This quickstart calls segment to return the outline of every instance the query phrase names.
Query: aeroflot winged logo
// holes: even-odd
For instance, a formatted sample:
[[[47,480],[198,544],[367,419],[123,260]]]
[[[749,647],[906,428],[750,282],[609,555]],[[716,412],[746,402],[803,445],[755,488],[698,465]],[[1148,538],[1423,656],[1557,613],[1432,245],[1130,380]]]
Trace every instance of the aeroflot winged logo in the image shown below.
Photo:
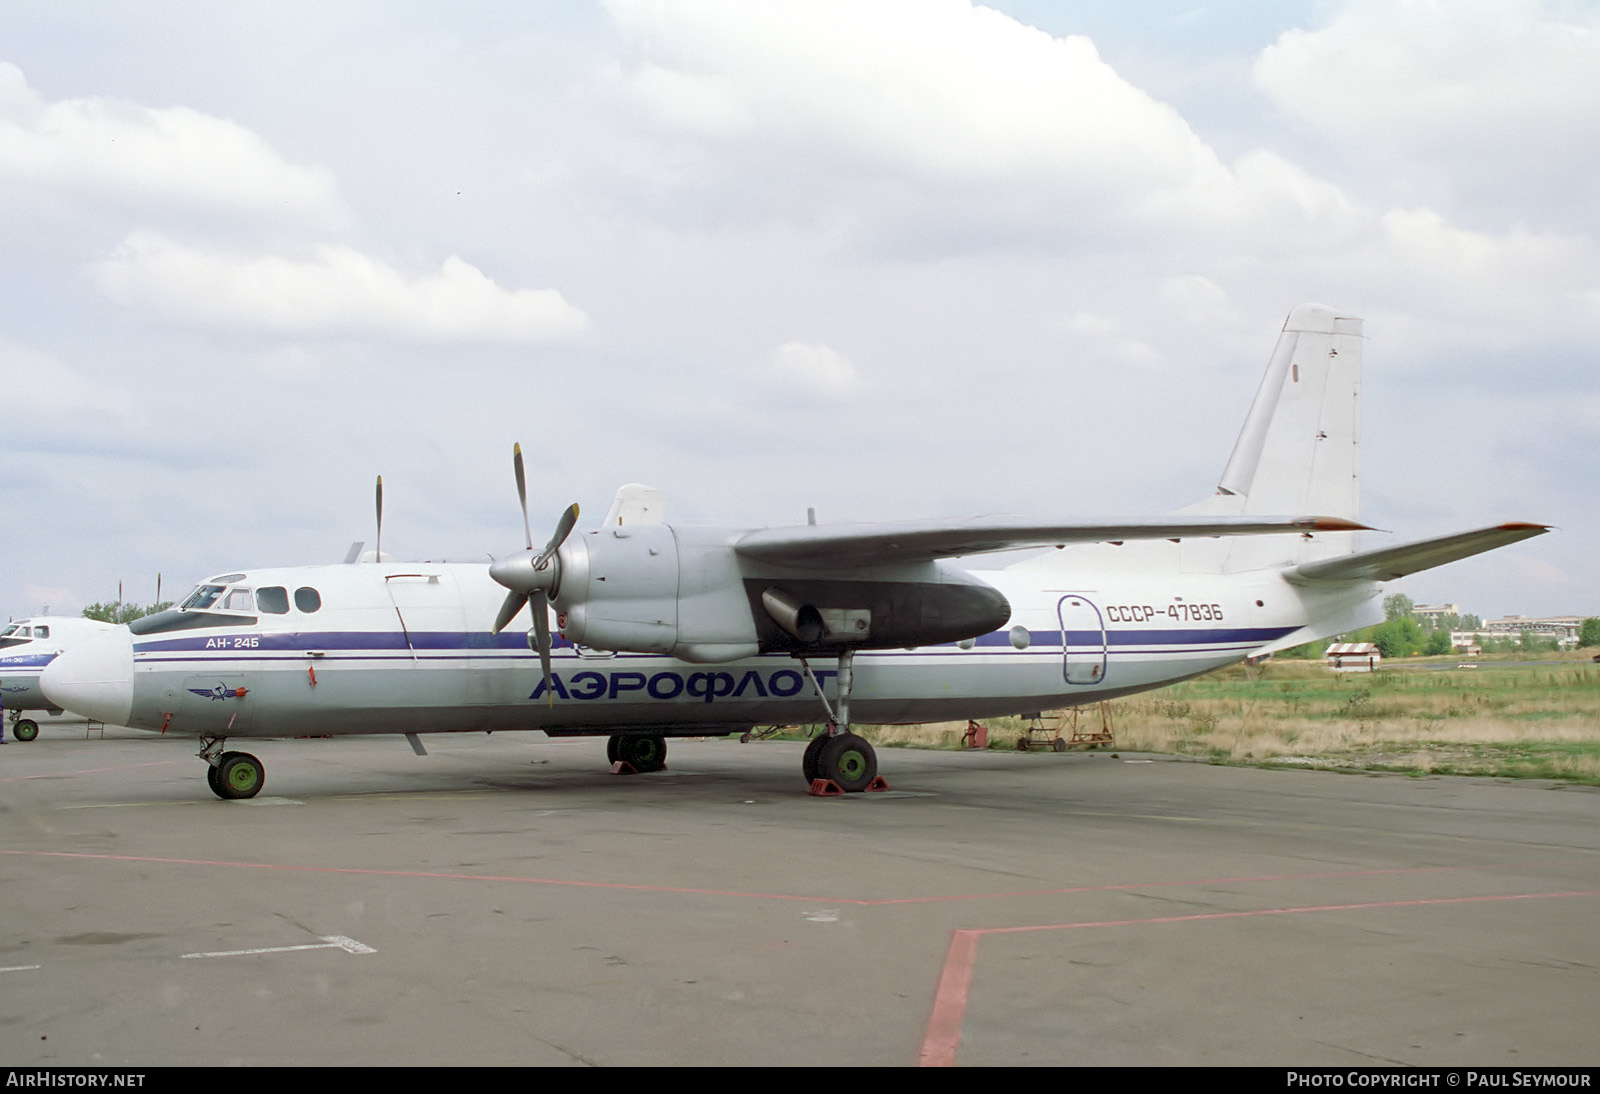
[[[214,700],[222,700],[232,698],[243,698],[248,692],[244,687],[230,687],[220,682],[213,687],[204,689],[196,688],[187,689],[192,693],[203,698]]]

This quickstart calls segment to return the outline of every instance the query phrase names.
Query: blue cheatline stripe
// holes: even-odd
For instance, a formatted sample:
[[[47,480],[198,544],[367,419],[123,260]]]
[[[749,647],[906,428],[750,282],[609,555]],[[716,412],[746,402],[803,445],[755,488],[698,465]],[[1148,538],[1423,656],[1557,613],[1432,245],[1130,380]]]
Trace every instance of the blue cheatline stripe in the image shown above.
[[[133,649],[136,654],[188,651],[221,652],[225,651],[298,652],[330,650],[444,650],[477,651],[528,650],[524,632],[505,632],[495,635],[485,631],[455,632],[412,631],[408,637],[398,630],[390,631],[343,631],[240,634],[236,631],[224,634],[149,640],[135,643]],[[552,634],[552,648],[569,648],[571,644],[559,635]],[[236,645],[241,641],[255,641],[255,645]]]
[[[493,635],[483,631],[455,632],[411,632],[409,646],[406,635],[396,631],[346,631],[205,635],[151,640],[135,643],[134,652],[140,654],[190,651],[255,653],[325,651],[454,651],[470,657],[476,652],[527,651],[527,641],[522,631]],[[1122,647],[1252,645],[1274,641],[1298,628],[1291,626],[1254,628],[1129,629],[1066,631],[1068,645],[1075,647]],[[1061,647],[1062,631],[1038,630],[1029,632],[1031,647]],[[1010,646],[1009,631],[997,631],[977,637],[976,644],[981,647]],[[557,634],[552,635],[553,649],[571,649],[571,644]],[[256,646],[236,646],[239,639],[255,640]],[[954,648],[955,642],[925,649]],[[36,663],[46,663],[53,654]]]
[[[41,668],[46,665],[58,655],[55,651],[44,653],[38,653],[8,657],[0,657],[0,672],[12,669],[22,669]]]
[[[1142,645],[1188,645],[1199,642],[1256,644],[1273,641],[1299,628],[1293,626],[1260,628],[1123,629],[1066,631],[1067,644],[1074,647],[1086,647]],[[1030,645],[1062,646],[1062,631],[1029,630]],[[979,646],[1010,645],[1009,631],[999,631],[981,636],[976,640]]]
[[[320,648],[322,655],[310,661],[304,652],[273,652],[247,648],[137,653],[137,659],[144,665],[246,666],[289,665],[296,667],[336,663],[369,662],[395,666],[467,662],[536,663],[535,655],[522,645],[507,649],[442,652],[438,650],[412,650],[389,643],[379,648],[338,650],[324,643]],[[915,651],[898,650],[867,651],[866,656],[873,659],[919,658],[926,659],[985,658],[1003,654],[1006,661],[1050,662],[1063,656],[1060,647],[1036,646],[1024,651],[1011,650],[1008,642],[1005,649],[962,651],[953,646],[923,648]],[[1104,656],[1115,658],[1134,656],[1157,657],[1204,654],[1247,655],[1263,643],[1258,642],[1219,644],[1200,642],[1171,643],[1164,646],[1121,646],[1104,651]],[[593,664],[596,668],[638,661],[671,659],[663,654],[626,653],[605,657],[584,657],[565,651],[558,658],[567,669]],[[770,653],[758,658],[789,661],[788,654]],[[1101,653],[1098,647],[1082,651],[1087,656]]]

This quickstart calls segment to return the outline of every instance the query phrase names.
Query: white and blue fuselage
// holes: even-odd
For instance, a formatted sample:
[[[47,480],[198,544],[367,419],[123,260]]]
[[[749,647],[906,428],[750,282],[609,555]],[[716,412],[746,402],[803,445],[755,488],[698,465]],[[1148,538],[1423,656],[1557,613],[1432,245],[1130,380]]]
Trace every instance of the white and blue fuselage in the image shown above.
[[[791,654],[773,653],[717,664],[693,664],[665,656],[588,650],[556,638],[549,686],[523,632],[489,633],[503,591],[480,564],[361,564],[241,571],[202,584],[195,595],[208,603],[153,616],[74,654],[60,699],[107,722],[189,736],[261,737],[358,733],[541,730],[557,735],[647,732],[662,735],[740,731],[754,725],[816,723],[827,719],[805,664]],[[1012,606],[1006,626],[964,642],[910,649],[862,651],[855,659],[851,708],[857,723],[918,723],[1021,714],[1078,705],[1170,684],[1279,647],[1313,621],[1372,598],[1373,582],[1310,605],[1307,594],[1269,570],[1253,575],[1181,574],[1153,581],[1149,574],[1105,574],[1090,580],[1069,580],[1070,568],[1024,566],[981,574]],[[830,700],[836,699],[834,660],[820,657],[808,666]]]

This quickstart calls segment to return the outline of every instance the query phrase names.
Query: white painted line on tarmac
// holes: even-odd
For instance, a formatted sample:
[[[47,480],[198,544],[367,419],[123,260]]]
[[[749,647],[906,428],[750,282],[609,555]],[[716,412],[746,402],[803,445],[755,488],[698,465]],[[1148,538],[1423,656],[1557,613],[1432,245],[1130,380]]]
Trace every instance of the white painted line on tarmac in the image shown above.
[[[4,967],[0,967],[0,973],[9,972],[36,970],[43,967],[40,965],[25,965],[27,966]]]
[[[352,954],[370,954],[378,952],[374,949],[345,936],[320,936],[323,941],[317,944],[305,944],[291,946],[183,954],[181,958],[204,958],[253,955],[323,949],[340,949]]]

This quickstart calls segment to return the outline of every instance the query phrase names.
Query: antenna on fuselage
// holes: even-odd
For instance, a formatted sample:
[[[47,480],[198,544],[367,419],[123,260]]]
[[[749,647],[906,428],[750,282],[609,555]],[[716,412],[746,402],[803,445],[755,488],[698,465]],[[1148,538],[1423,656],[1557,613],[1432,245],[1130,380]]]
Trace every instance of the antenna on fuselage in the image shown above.
[[[383,510],[383,491],[381,475],[376,480],[375,500],[376,522],[376,532],[374,561],[382,562],[381,541],[381,529]]]

